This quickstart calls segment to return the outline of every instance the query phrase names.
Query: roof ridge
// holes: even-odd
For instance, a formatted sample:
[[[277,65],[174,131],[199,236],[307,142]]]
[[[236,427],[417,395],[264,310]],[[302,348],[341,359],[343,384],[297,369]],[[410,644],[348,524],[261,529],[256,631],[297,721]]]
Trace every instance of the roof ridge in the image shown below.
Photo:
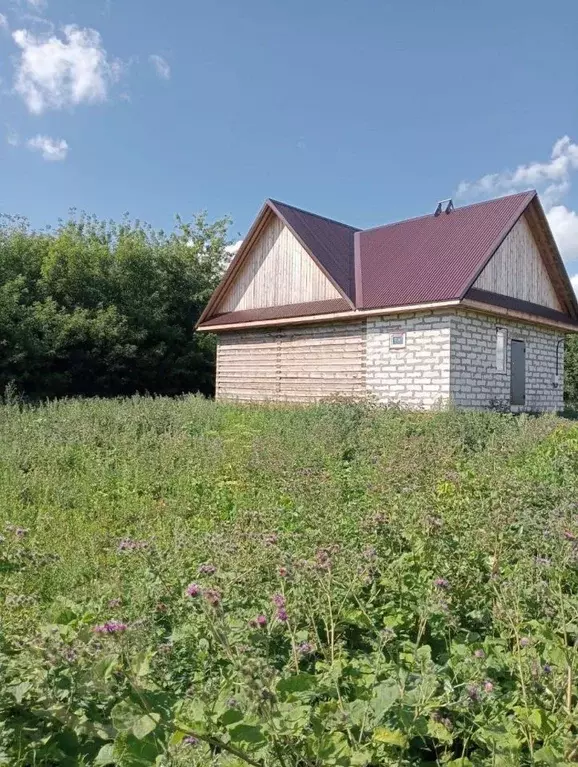
[[[517,197],[528,196],[529,200],[537,194],[535,188],[524,192],[519,192],[499,197],[491,198],[455,208],[450,215],[452,215],[458,212],[483,205]],[[362,233],[371,232],[384,228],[395,226],[432,217],[434,213],[428,213],[415,216],[404,219],[398,220],[361,230]]]
[[[281,201],[276,200],[272,198],[268,198],[268,201],[275,205],[281,205],[291,209],[307,215],[315,217],[347,228],[356,231],[364,231],[359,228],[331,218],[297,207]]]

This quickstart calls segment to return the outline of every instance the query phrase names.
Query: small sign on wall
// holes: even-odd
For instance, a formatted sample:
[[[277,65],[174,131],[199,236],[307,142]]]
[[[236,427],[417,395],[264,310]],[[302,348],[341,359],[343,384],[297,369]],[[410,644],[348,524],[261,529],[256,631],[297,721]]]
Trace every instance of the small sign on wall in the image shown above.
[[[400,330],[400,331],[391,332],[389,339],[389,345],[391,349],[401,349],[405,348],[406,344],[406,333]]]

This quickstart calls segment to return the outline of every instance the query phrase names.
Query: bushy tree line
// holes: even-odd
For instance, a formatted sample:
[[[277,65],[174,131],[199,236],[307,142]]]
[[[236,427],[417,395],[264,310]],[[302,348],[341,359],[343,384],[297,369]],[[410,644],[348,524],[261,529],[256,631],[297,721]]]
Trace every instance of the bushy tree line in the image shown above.
[[[578,335],[567,336],[565,351],[565,399],[570,403],[574,405],[578,405]]]
[[[0,395],[8,385],[30,399],[85,395],[123,395],[139,392],[174,394],[193,390],[211,394],[214,375],[214,343],[211,338],[194,332],[195,323],[222,273],[225,262],[227,218],[211,223],[201,214],[186,222],[178,218],[174,230],[169,234],[127,217],[120,223],[75,214],[55,228],[35,232],[25,218],[4,216],[0,220]]]

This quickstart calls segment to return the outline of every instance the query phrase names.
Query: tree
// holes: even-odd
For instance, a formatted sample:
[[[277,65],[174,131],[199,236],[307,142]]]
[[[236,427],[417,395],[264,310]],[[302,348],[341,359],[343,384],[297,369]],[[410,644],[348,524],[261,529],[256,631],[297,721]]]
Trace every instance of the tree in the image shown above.
[[[3,216],[0,222],[0,390],[10,383],[30,399],[75,395],[121,395],[139,392],[170,394],[193,391],[211,394],[214,376],[214,339],[194,332],[194,325],[222,274],[227,258],[225,250],[228,218],[209,223],[204,213],[186,222],[177,217],[175,229],[169,234],[128,218],[117,224],[84,215],[73,215],[54,230],[34,232],[24,218]]]

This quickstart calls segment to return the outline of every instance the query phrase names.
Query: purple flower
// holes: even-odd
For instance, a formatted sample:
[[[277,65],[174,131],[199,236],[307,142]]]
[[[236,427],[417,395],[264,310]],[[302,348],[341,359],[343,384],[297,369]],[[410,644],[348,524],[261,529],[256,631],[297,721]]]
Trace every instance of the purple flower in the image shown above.
[[[306,641],[302,641],[299,645],[297,649],[301,655],[305,655],[310,654],[314,652],[314,646],[310,643]]]
[[[187,587],[186,592],[187,595],[193,598],[198,597],[201,593],[201,588],[198,584],[194,583],[190,583]]]
[[[434,586],[437,588],[446,590],[450,588],[450,584],[448,580],[444,578],[440,577],[439,577],[434,580]]]
[[[257,626],[262,628],[266,626],[267,624],[267,618],[265,615],[261,614],[256,617],[255,621],[254,621]]]
[[[219,590],[215,589],[205,589],[204,594],[205,598],[211,605],[216,606],[220,603],[222,596]]]
[[[108,621],[103,624],[95,626],[93,629],[93,632],[99,634],[111,634],[122,633],[127,630],[128,627],[126,623],[120,622],[121,621],[111,620],[113,621]]]
[[[485,653],[483,649],[476,649],[474,652],[474,656],[478,659],[484,659],[485,657]]]
[[[199,743],[199,739],[193,736],[187,736],[182,740],[183,744],[193,747],[197,746]]]
[[[479,699],[479,689],[474,685],[469,685],[466,689],[467,694],[471,701],[476,703]]]
[[[289,572],[288,568],[282,566],[278,568],[278,573],[281,578],[286,578],[289,576]]]
[[[119,543],[118,547],[118,551],[132,551],[145,549],[149,544],[145,541],[138,541],[128,538],[123,538]]]
[[[520,640],[520,646],[523,647],[527,647],[530,643],[530,639],[526,637],[522,637]]]
[[[201,574],[211,575],[215,573],[217,569],[216,566],[210,563],[204,563],[199,566],[198,572]]]
[[[288,615],[285,609],[283,608],[282,608],[277,611],[277,619],[282,622],[287,622],[288,620]]]
[[[284,608],[286,603],[285,598],[281,593],[277,593],[272,596],[272,601],[275,606],[279,608]]]
[[[484,689],[486,693],[491,693],[493,690],[493,684],[490,680],[486,680],[484,683]]]

